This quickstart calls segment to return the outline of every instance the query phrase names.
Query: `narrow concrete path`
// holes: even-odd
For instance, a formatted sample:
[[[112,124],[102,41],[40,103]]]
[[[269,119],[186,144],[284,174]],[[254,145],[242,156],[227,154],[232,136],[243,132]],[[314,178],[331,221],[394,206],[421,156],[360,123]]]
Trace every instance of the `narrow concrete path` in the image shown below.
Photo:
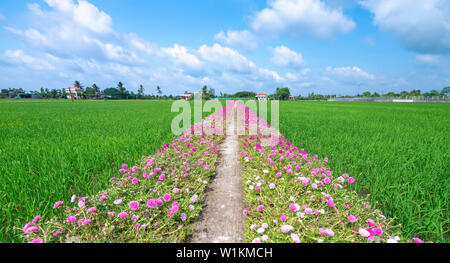
[[[231,112],[231,116],[227,116],[226,136],[221,148],[221,156],[219,165],[216,171],[216,175],[210,184],[206,193],[205,206],[201,216],[192,235],[190,242],[195,243],[243,243],[243,232],[245,220],[242,212],[244,195],[240,170],[238,135],[237,134],[237,120],[236,105]]]

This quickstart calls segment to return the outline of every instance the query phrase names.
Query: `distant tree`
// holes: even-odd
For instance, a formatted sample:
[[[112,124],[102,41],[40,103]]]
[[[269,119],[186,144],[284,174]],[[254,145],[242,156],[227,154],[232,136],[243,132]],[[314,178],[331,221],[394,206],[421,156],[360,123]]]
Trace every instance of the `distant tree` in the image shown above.
[[[105,95],[105,96],[113,98],[119,98],[119,90],[116,88],[108,88],[103,91],[103,92]]]
[[[117,86],[118,94],[118,95],[120,99],[124,99],[128,97],[128,92],[124,86],[122,82],[119,82]]]
[[[160,95],[162,94],[162,90],[161,90],[160,86],[157,86],[157,94]]]
[[[442,95],[445,96],[450,96],[450,86],[446,87],[445,86],[441,92]]]
[[[363,92],[362,96],[365,97],[371,97],[371,92],[367,91],[365,92]]]
[[[144,93],[144,88],[142,84],[141,84],[138,90],[138,94],[140,98]]]
[[[408,94],[411,96],[420,96],[421,95],[421,91],[419,90],[413,89],[415,90],[413,90]]]
[[[372,97],[381,97],[379,96],[381,95],[376,92],[375,91],[372,95]]]
[[[74,82],[74,87],[79,89],[83,91],[83,87],[81,83],[77,80]]]
[[[216,97],[215,94],[215,90],[212,88],[211,87],[208,91],[208,98],[212,98]]]
[[[278,100],[288,100],[290,96],[290,91],[288,87],[284,87],[286,88],[277,88],[275,93],[273,97]]]
[[[431,90],[430,93],[431,96],[441,96],[441,93],[439,91],[435,90]]]
[[[401,97],[406,97],[410,96],[411,93],[410,93],[406,91],[402,91],[400,94]]]

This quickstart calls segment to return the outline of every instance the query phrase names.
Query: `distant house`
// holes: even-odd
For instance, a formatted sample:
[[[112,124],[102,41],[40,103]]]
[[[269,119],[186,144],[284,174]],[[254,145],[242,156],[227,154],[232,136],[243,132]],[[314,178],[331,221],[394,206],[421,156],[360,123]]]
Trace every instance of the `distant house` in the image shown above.
[[[186,92],[180,96],[182,98],[180,99],[187,100],[188,100],[192,98],[193,94],[188,92]]]
[[[294,96],[290,95],[292,96],[289,96],[289,100],[292,101],[294,101]]]
[[[261,101],[265,101],[269,100],[268,95],[263,93],[259,94],[257,94],[255,98],[257,98],[255,99]]]
[[[67,99],[77,99],[79,98],[79,94],[81,91],[81,89],[74,87],[69,87],[71,88],[67,88],[66,87],[65,92]]]

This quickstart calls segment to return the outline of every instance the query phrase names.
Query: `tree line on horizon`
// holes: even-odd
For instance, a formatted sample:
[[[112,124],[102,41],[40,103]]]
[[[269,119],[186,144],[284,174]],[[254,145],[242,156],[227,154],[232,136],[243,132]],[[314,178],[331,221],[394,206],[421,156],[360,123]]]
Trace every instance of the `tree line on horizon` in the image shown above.
[[[122,82],[118,82],[117,87],[110,87],[102,90],[94,83],[93,85],[84,87],[79,80],[73,82],[73,87],[77,88],[77,94],[80,99],[126,99],[169,100],[181,98],[177,95],[164,95],[160,86],[155,87],[156,94],[145,94],[145,87],[141,84],[138,88],[136,93],[127,89]],[[421,90],[415,89],[411,91],[403,91],[399,93],[389,92],[381,95],[376,92],[372,93],[368,91],[352,96],[348,95],[342,96],[317,94],[313,92],[305,96],[300,95],[296,96],[292,96],[289,87],[278,87],[273,94],[267,95],[270,100],[287,100],[291,99],[298,100],[324,100],[332,98],[391,97],[427,97],[450,96],[450,85],[443,88],[441,92],[434,90],[428,92],[422,93]],[[67,98],[66,89],[47,89],[42,88],[38,91],[25,92],[22,88],[14,89],[0,89],[0,98],[37,98],[58,99]],[[233,94],[229,94],[220,92],[220,95],[216,95],[215,89],[209,88],[205,85],[201,90],[203,99],[237,98],[244,99],[254,99],[258,93],[250,91],[239,91]]]

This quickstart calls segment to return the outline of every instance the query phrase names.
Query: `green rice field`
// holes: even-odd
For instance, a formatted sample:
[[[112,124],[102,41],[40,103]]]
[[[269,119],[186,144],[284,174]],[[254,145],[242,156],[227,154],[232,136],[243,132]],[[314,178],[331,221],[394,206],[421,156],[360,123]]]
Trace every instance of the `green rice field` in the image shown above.
[[[280,131],[291,141],[313,154],[318,154],[321,158],[328,157],[334,172],[341,174],[346,173],[356,178],[355,190],[364,195],[369,194],[372,201],[376,201],[386,216],[395,217],[403,227],[402,233],[408,237],[419,236],[431,241],[448,242],[450,221],[449,207],[450,183],[450,104],[414,103],[331,102],[280,102]]]
[[[53,212],[52,205],[57,199],[69,203],[72,195],[82,196],[96,193],[108,185],[108,179],[116,174],[122,163],[136,164],[143,155],[149,155],[172,138],[170,125],[172,118],[178,113],[171,113],[171,102],[165,101],[106,101],[91,102],[41,101],[32,101],[28,102],[12,102],[0,103],[0,220],[1,224],[0,235],[0,242],[19,242],[18,235],[21,231],[12,227],[20,227],[37,215],[50,216]]]
[[[96,193],[109,184],[108,179],[116,174],[122,163],[133,164],[138,162],[142,156],[151,154],[172,138],[170,125],[173,117],[179,113],[170,113],[172,101],[84,101],[75,103],[64,101],[32,101],[25,102],[0,101],[0,242],[20,242],[19,234],[23,225],[37,215],[50,216],[54,213],[53,203],[58,200],[69,202],[72,195],[82,196]],[[449,242],[450,155],[450,104],[343,102],[280,102],[280,131],[291,141],[312,154],[318,154],[320,158],[328,157],[334,173],[347,173],[356,178],[354,189],[362,195],[366,195],[381,208],[386,216],[393,217],[403,226],[402,233],[409,238],[416,236],[435,242]]]

